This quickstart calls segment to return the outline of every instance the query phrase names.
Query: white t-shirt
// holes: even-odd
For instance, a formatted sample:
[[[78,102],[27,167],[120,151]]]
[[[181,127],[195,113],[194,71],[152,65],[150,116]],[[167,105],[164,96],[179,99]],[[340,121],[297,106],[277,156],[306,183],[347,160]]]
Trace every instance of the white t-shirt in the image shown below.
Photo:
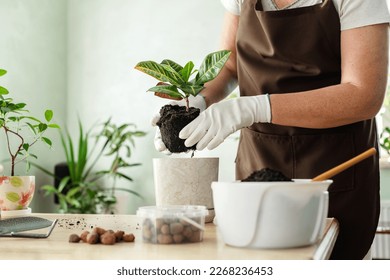
[[[383,23],[390,23],[390,18],[389,11],[386,0],[332,0],[336,9],[339,13],[341,26],[341,30],[350,29],[368,25]],[[241,5],[246,0],[221,0],[222,4],[225,6],[226,10],[236,15],[240,15]],[[314,5],[324,2],[321,0],[296,0],[294,3],[284,8],[287,9]],[[264,11],[270,11],[278,9],[273,0],[261,0]]]

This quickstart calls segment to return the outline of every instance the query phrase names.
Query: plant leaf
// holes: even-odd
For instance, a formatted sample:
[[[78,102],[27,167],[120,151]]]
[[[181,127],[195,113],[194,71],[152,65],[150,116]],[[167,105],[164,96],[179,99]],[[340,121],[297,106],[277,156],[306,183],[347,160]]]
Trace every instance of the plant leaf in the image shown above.
[[[166,94],[170,97],[174,99],[180,100],[184,98],[184,96],[178,91],[176,86],[172,85],[159,85],[148,89],[148,91],[155,92],[157,96],[163,97],[165,97],[157,94],[160,93]]]
[[[134,68],[149,75],[163,82],[168,82],[174,85],[179,85],[184,82],[183,81],[180,75],[176,72],[168,70],[168,65],[163,64],[161,65],[153,61],[142,61],[144,62],[139,62]],[[174,70],[175,69],[171,67],[171,69],[173,69]]]
[[[27,105],[24,103],[18,103],[14,105],[16,106],[15,107],[18,109],[22,109]]]
[[[46,196],[50,194],[57,194],[58,192],[58,191],[54,186],[50,185],[44,185],[40,188],[42,189],[46,192],[45,193]]]
[[[194,67],[194,63],[191,61],[189,61],[179,73],[180,73],[183,78],[186,82],[188,81],[192,73],[192,71]]]
[[[219,73],[221,69],[222,69],[229,57],[231,52],[226,50],[221,50],[223,51],[219,51],[211,53],[206,56],[199,69],[199,71],[196,78],[195,83],[199,85],[203,85],[205,83],[214,79]]]
[[[204,86],[202,85],[193,84],[195,85],[187,84],[186,84],[181,86],[180,85],[180,89],[184,92],[191,95],[196,96],[200,91],[204,89]]]
[[[63,177],[59,184],[58,188],[58,192],[61,193],[63,193],[63,191],[68,184],[68,183],[70,179],[70,177],[68,176],[64,176],[66,177]]]
[[[159,64],[163,64],[168,65],[172,68],[178,73],[180,73],[182,71],[183,67],[177,63],[171,60],[167,59],[164,60]]]
[[[23,149],[27,152],[29,148],[29,144],[28,143],[24,143],[23,145]]]
[[[121,178],[125,179],[129,181],[133,181],[134,180],[130,177],[122,173],[118,172],[116,172],[115,175]]]
[[[0,95],[5,95],[9,93],[9,91],[5,88],[1,86],[0,87]]]
[[[79,187],[73,187],[73,188],[69,190],[66,194],[66,197],[69,199],[74,198],[74,196],[76,196],[81,190],[81,188]]]
[[[60,126],[57,124],[48,124],[48,127],[51,128],[55,128],[60,129]]]
[[[170,66],[172,65],[162,64],[160,65],[167,70],[167,71],[171,73],[171,74],[177,82],[177,84],[180,84],[185,83],[185,82],[181,74],[175,70],[176,69]]]
[[[87,132],[84,136],[83,129],[80,119],[79,121],[79,133],[80,133],[79,137],[79,141],[78,154],[76,174],[77,174],[78,178],[82,178],[85,170],[86,163],[87,163],[88,143],[89,133]]]
[[[42,132],[46,130],[48,126],[46,126],[48,125],[44,123],[40,123],[38,126],[39,132]]]
[[[2,76],[6,74],[8,72],[6,70],[2,69],[0,69],[0,76]]]
[[[50,122],[53,116],[53,111],[51,110],[46,110],[45,113],[45,118],[47,122]]]
[[[75,167],[76,163],[74,157],[73,142],[67,130],[65,134],[65,135],[61,133],[61,140],[64,151],[66,158],[66,162],[68,166],[69,171],[72,181],[76,181],[77,179],[75,176]]]
[[[42,135],[41,139],[47,144],[51,147],[52,145],[52,141],[46,137],[43,137]]]

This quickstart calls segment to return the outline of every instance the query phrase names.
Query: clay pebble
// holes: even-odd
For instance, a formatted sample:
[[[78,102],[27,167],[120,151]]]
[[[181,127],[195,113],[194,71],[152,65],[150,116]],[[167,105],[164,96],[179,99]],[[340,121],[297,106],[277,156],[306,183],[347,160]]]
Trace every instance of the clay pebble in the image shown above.
[[[81,241],[84,243],[93,244],[114,245],[115,243],[124,242],[134,242],[135,238],[134,234],[130,233],[126,234],[124,231],[120,230],[114,231],[110,229],[109,230],[99,227],[94,227],[91,232],[85,230],[79,235],[73,233],[69,237],[69,243],[78,243]]]
[[[149,218],[146,218],[143,223],[142,230],[143,241],[150,243],[165,244],[173,244],[190,243],[199,242],[203,240],[203,230],[201,230],[190,222],[181,219],[171,218],[160,219],[160,218],[153,220]],[[200,220],[196,219],[192,219],[196,223],[200,223]]]

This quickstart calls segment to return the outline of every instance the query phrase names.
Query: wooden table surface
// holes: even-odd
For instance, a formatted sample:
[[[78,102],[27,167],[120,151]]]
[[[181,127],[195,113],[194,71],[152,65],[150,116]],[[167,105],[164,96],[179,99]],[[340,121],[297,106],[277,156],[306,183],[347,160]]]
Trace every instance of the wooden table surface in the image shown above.
[[[93,260],[106,259],[110,260],[127,259],[147,260],[151,259],[216,260],[253,259],[284,260],[301,259],[325,259],[329,258],[338,234],[338,222],[334,219],[327,219],[327,225],[322,239],[315,245],[297,248],[288,249],[266,250],[238,248],[225,245],[215,225],[211,223],[207,224],[202,242],[173,245],[163,245],[144,243],[141,236],[140,219],[134,215],[84,215],[62,214],[33,214],[33,216],[41,217],[52,220],[57,219],[57,224],[49,237],[44,239],[5,237],[0,237],[0,259],[24,259],[47,260],[51,259],[62,260]],[[119,230],[134,234],[136,238],[134,243],[117,243],[111,246],[99,244],[92,245],[84,243],[68,243],[69,234],[75,233],[79,234],[85,230],[89,230],[98,226],[106,229]]]

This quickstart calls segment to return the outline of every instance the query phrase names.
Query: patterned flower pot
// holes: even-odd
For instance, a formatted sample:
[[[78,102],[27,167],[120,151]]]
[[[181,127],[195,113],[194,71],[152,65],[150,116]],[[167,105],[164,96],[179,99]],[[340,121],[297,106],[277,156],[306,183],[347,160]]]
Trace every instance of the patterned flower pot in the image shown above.
[[[211,183],[218,180],[219,162],[219,158],[155,158],[153,162],[154,177],[156,201],[156,206],[173,205],[203,205],[209,210],[209,214],[206,218],[206,222],[212,222],[215,215],[214,210]]]
[[[35,186],[35,176],[0,176],[0,211],[6,211],[27,209],[28,206],[32,200],[34,194]]]

